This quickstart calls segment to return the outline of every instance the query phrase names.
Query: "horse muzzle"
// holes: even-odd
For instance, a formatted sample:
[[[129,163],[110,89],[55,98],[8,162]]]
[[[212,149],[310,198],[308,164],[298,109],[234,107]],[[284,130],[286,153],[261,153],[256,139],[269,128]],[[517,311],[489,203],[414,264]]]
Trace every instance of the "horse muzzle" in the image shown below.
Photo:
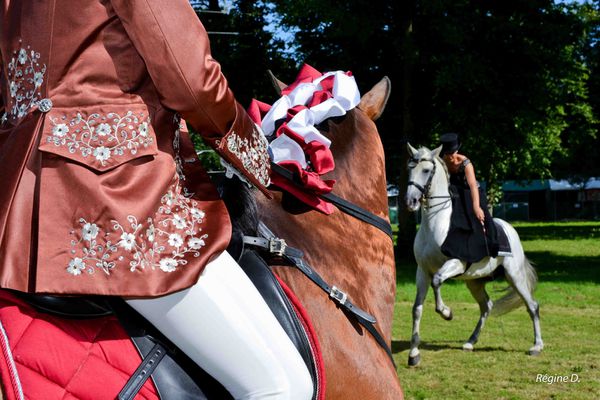
[[[420,208],[421,204],[420,199],[421,201],[421,195],[415,195],[410,193],[410,191],[407,191],[407,193],[405,197],[405,202],[407,209],[411,212],[415,212]]]

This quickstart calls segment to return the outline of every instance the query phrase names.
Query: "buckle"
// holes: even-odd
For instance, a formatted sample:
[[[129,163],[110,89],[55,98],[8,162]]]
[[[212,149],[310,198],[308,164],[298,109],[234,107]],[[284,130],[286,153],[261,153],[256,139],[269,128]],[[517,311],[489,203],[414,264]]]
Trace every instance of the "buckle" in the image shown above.
[[[285,253],[287,246],[287,245],[284,239],[274,238],[270,239],[269,240],[269,250],[270,252],[279,256],[283,256]]]
[[[50,111],[52,109],[53,105],[52,100],[48,98],[44,98],[40,100],[39,100],[37,106],[38,104],[38,108],[41,112],[46,113]]]
[[[333,286],[329,294],[331,298],[332,298],[341,304],[341,305],[345,305],[346,301],[347,301],[348,295],[344,292],[339,289],[335,286]]]

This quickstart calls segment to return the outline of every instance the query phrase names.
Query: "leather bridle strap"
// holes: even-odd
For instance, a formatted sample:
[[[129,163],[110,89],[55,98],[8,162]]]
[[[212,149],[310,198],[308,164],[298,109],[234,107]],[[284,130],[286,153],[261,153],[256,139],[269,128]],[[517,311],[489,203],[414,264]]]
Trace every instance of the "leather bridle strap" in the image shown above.
[[[385,233],[391,239],[393,238],[391,225],[388,221],[342,198],[332,193],[328,193],[326,194],[318,194],[319,197],[333,204],[343,212],[375,227]],[[271,163],[272,170],[292,182],[301,188],[301,182],[297,175],[290,171],[274,163]]]
[[[423,194],[422,198],[426,200],[433,199],[439,199],[441,198],[450,200],[451,196],[430,196],[428,195],[431,185],[433,177],[436,171],[436,164],[434,160],[425,158],[419,159],[412,158],[411,161],[417,164],[423,161],[427,161],[433,163],[433,168],[429,175],[428,179],[424,186],[423,186],[416,182],[412,181],[408,181],[407,186],[414,186]],[[442,202],[432,206],[427,207],[431,208],[448,202]],[[409,167],[411,169],[415,167]]]
[[[377,322],[375,317],[353,304],[346,293],[335,286],[330,286],[303,258],[303,253],[299,250],[291,248],[281,239],[277,239],[272,232],[263,222],[259,222],[259,234],[270,242],[275,241],[283,242],[283,251],[278,251],[272,252],[287,261],[290,265],[294,266],[319,287],[335,302],[343,309],[353,315],[360,324],[373,336],[376,341],[384,350],[396,368],[396,365],[393,359],[392,351],[383,337],[377,330],[374,325]],[[258,243],[254,245],[261,247]],[[263,248],[267,249],[267,245]]]

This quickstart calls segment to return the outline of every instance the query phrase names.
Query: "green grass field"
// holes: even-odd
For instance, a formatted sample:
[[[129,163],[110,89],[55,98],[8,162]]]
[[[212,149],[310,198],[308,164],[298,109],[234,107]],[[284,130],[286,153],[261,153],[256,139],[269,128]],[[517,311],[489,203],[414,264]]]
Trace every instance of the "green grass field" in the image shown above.
[[[534,341],[531,321],[524,306],[503,316],[489,319],[473,352],[464,352],[461,347],[473,330],[479,315],[478,307],[463,283],[449,280],[443,287],[444,300],[454,311],[453,321],[444,321],[434,311],[433,295],[430,289],[426,300],[421,327],[421,364],[415,368],[408,368],[407,363],[412,321],[411,311],[416,290],[414,280],[416,265],[406,257],[398,262],[398,289],[393,332],[393,351],[406,399],[442,399],[446,400],[481,399],[600,399],[600,222],[567,222],[563,223],[522,223],[514,224],[522,240],[527,256],[534,264],[539,276],[539,283],[535,295],[540,305],[542,331],[545,347],[541,356],[532,357],[525,354]],[[504,281],[487,284],[488,292],[493,299],[502,296],[498,291],[507,285]],[[549,382],[563,377],[568,376],[567,382]],[[570,383],[572,377],[580,381]]]

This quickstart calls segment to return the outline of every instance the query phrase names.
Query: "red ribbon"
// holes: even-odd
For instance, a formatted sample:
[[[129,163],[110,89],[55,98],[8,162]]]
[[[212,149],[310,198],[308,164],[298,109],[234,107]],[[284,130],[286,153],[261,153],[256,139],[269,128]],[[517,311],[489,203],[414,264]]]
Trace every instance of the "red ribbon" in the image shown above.
[[[333,97],[332,91],[335,77],[331,76],[324,79],[319,83],[323,89],[315,92],[307,105],[297,105],[288,110],[286,121],[281,124],[275,133],[277,137],[284,134],[296,142],[303,150],[310,165],[304,170],[297,161],[281,161],[279,165],[294,173],[300,179],[301,187],[276,173],[271,176],[271,183],[289,193],[311,207],[326,214],[331,214],[335,209],[333,205],[321,199],[318,195],[330,193],[336,180],[323,180],[321,176],[333,170],[335,166],[333,155],[327,146],[316,140],[306,143],[304,139],[293,131],[287,124],[298,112],[321,103]],[[290,94],[300,83],[309,83],[322,76],[320,72],[309,65],[305,63],[294,82],[281,91],[282,95]],[[261,124],[263,116],[270,110],[271,106],[257,100],[253,99],[248,110],[249,115],[255,123]]]

